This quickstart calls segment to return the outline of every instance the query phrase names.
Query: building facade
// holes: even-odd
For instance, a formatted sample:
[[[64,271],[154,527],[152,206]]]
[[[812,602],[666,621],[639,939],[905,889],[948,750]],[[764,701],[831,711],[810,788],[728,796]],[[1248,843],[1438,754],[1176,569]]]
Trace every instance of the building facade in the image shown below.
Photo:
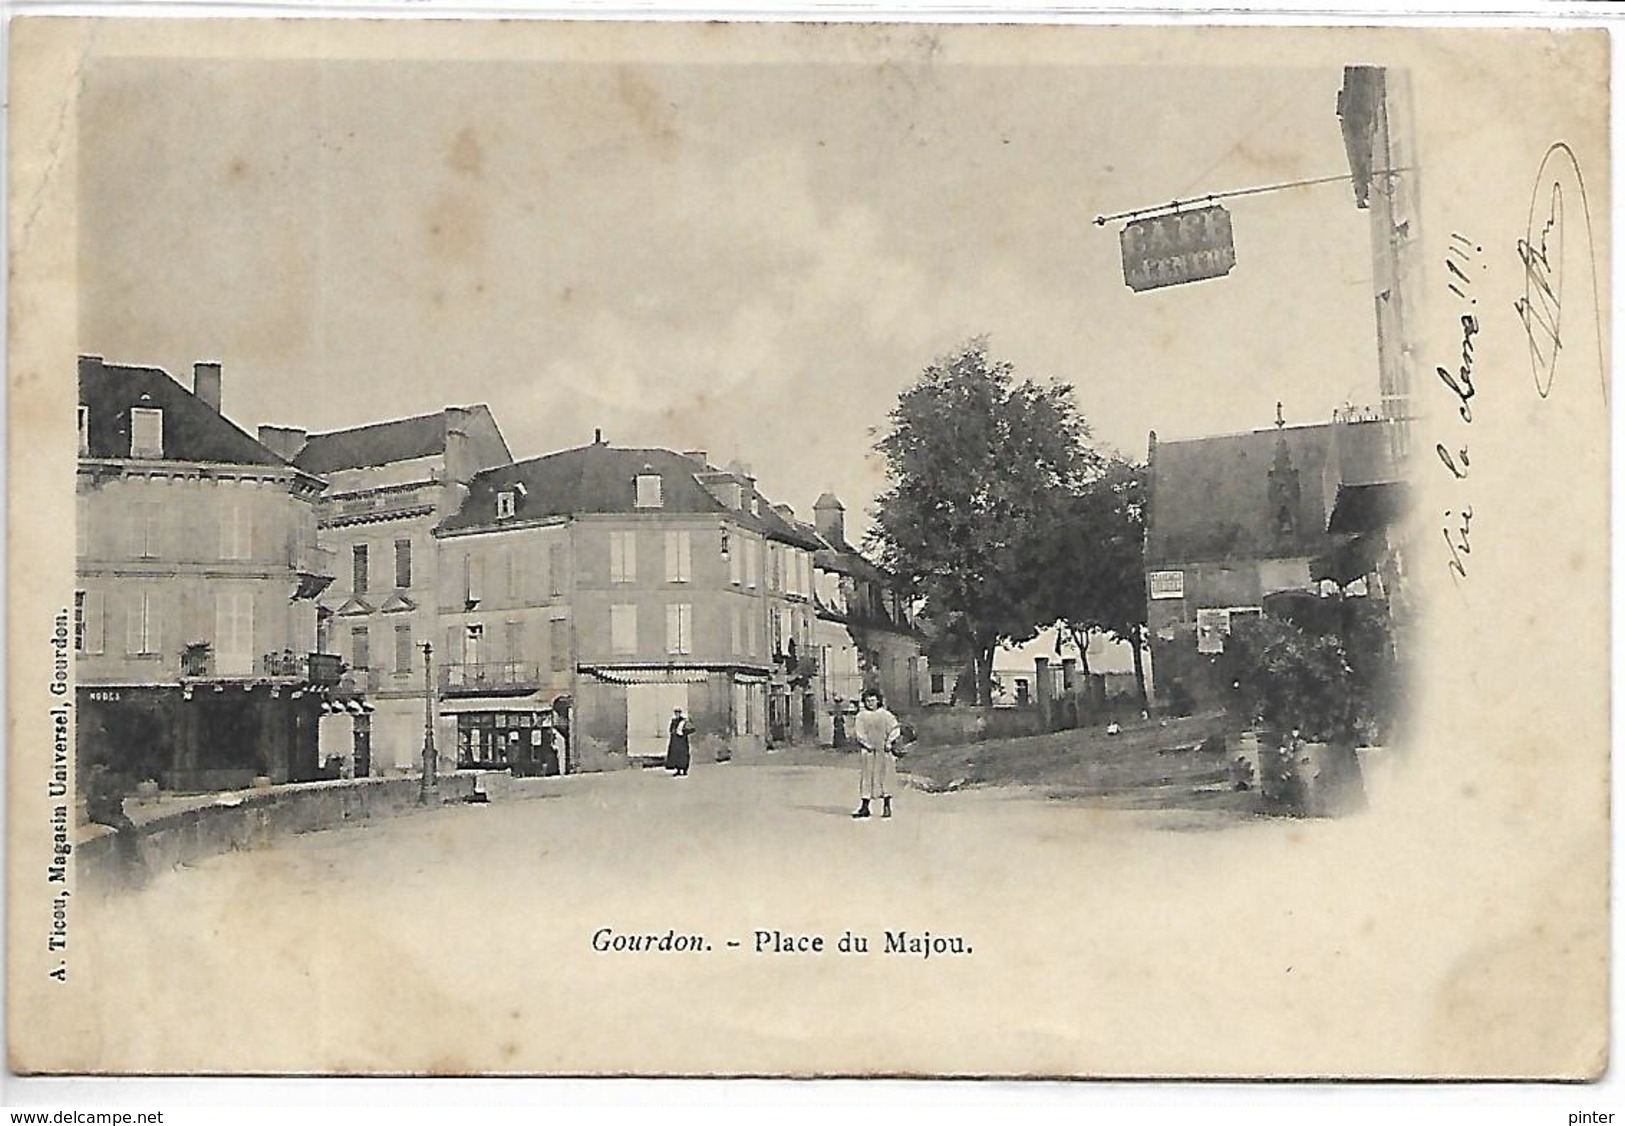
[[[118,772],[171,789],[202,790],[247,785],[256,777],[295,782],[318,777],[317,725],[337,673],[317,639],[317,598],[332,578],[328,558],[318,547],[315,505],[323,484],[232,424],[220,413],[222,376],[219,364],[197,364],[191,392],[159,368],[109,364],[96,355],[79,358],[79,450],[76,491],[77,584],[74,618],[80,752],[84,763],[103,760]]]
[[[618,448],[598,442],[484,472],[474,479],[462,508],[438,527],[442,574],[439,606],[450,656],[443,667],[443,730],[460,747],[459,765],[502,767],[537,727],[565,728],[570,768],[591,769],[663,757],[673,709],[684,708],[695,726],[694,752],[711,760],[747,756],[793,736],[791,692],[804,689],[812,634],[812,556],[819,542],[761,497],[744,467],[714,468],[700,452]]]
[[[261,440],[290,459],[297,468],[326,480],[326,489],[318,503],[318,537],[336,566],[337,578],[319,601],[318,635],[324,651],[338,654],[345,665],[344,686],[356,707],[332,713],[322,723],[322,758],[343,760],[358,777],[420,770],[425,731],[426,698],[433,675],[422,653],[423,643],[437,644],[441,635],[438,600],[440,558],[433,530],[437,523],[460,508],[470,481],[479,471],[513,461],[489,408],[479,405],[320,434],[284,427],[260,427]]]
[[[817,657],[816,712],[819,739],[826,743],[840,743],[848,733],[846,718],[856,713],[861,693],[870,689],[879,690],[890,709],[903,715],[923,705],[927,696],[930,673],[922,651],[923,638],[914,621],[912,607],[893,579],[872,564],[845,539],[844,505],[833,495],[825,492],[815,504],[815,528],[823,547],[815,554],[815,648]]]
[[[1226,705],[1230,693],[1218,660],[1232,625],[1239,617],[1262,614],[1266,598],[1290,592],[1318,593],[1320,572],[1334,545],[1327,528],[1329,512],[1324,484],[1331,457],[1333,427],[1328,424],[1289,427],[1280,423],[1273,429],[1179,441],[1149,440],[1149,482],[1146,531],[1147,609],[1157,708],[1178,710]]]

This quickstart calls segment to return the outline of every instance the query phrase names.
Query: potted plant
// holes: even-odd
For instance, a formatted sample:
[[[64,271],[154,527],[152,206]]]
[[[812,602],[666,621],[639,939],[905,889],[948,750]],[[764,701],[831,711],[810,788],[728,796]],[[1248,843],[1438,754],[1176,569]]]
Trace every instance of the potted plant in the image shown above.
[[[1360,711],[1355,682],[1338,637],[1313,634],[1286,621],[1266,615],[1237,623],[1226,645],[1237,699],[1245,723],[1258,731],[1258,786],[1265,811],[1299,815],[1323,815],[1347,811],[1364,801],[1355,749],[1356,719]]]

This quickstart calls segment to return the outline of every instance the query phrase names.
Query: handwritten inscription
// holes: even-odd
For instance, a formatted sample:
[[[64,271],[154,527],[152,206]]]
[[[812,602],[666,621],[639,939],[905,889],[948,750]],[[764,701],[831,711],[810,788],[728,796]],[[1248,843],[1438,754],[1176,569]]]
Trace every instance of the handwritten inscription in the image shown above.
[[[1589,312],[1601,324],[1591,221],[1584,181],[1575,153],[1562,141],[1550,145],[1540,162],[1531,198],[1525,236],[1517,240],[1516,249],[1523,268],[1525,293],[1514,302],[1527,341],[1531,372],[1537,392],[1542,399],[1551,394],[1568,339],[1565,333],[1565,278],[1579,275],[1583,307],[1584,284],[1589,280],[1591,296]],[[1598,335],[1598,366],[1602,367],[1600,331]]]
[[[1435,454],[1457,490],[1468,480],[1472,463],[1467,433],[1474,420],[1476,344],[1482,326],[1475,311],[1474,278],[1488,268],[1481,258],[1483,247],[1460,233],[1452,233],[1445,257],[1447,287],[1458,303],[1459,357],[1450,365],[1438,365],[1435,370],[1441,386],[1448,395],[1459,423],[1449,440],[1436,442]],[[1445,509],[1441,533],[1448,551],[1447,565],[1453,580],[1460,582],[1468,577],[1467,557],[1471,555],[1471,526],[1473,514],[1472,504],[1458,502],[1459,506]]]

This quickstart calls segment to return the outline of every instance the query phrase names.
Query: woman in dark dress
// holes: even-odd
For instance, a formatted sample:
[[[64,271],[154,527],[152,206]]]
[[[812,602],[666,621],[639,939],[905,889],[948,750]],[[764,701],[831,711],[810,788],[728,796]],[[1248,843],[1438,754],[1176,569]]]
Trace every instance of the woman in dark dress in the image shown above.
[[[665,768],[676,776],[687,776],[690,760],[689,738],[693,731],[693,727],[680,707],[675,710],[669,728],[668,749],[665,761]]]

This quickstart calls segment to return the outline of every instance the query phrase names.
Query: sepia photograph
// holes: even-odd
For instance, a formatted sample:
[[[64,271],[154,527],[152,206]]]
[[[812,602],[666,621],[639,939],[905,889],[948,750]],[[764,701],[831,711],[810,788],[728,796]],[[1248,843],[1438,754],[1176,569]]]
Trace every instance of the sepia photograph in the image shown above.
[[[1608,1063],[1610,42],[1604,30],[30,19],[12,23],[8,1058],[18,1074],[1504,1079],[1597,1080]]]

